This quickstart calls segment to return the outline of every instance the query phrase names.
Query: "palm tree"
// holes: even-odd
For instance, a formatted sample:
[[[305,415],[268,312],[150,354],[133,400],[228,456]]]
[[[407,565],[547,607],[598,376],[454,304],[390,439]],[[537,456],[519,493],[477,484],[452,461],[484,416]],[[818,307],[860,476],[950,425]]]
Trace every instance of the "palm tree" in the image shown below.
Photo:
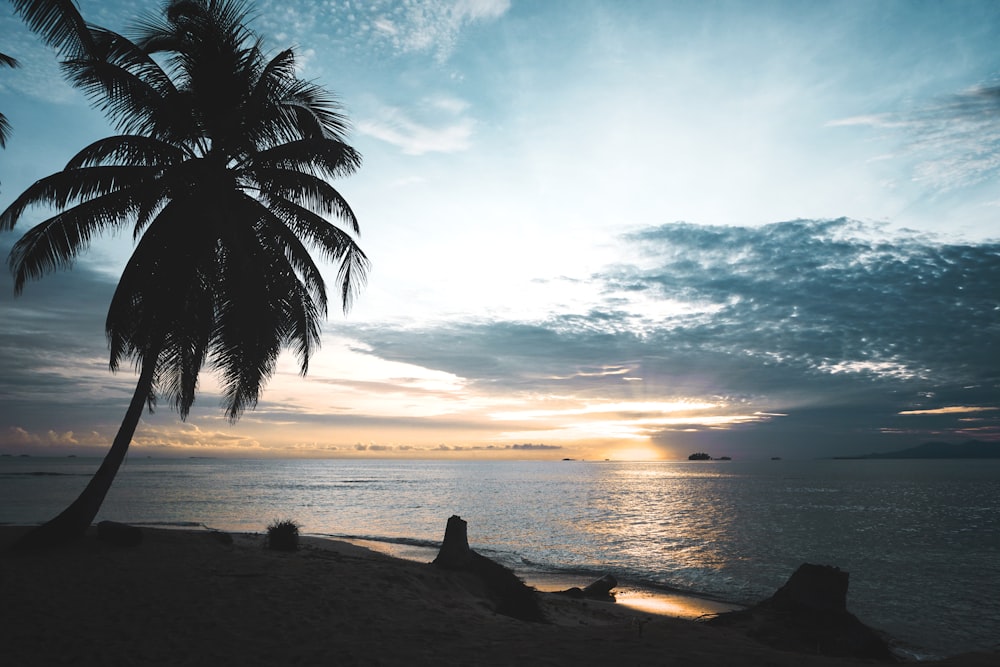
[[[131,361],[140,376],[125,417],[104,462],[82,494],[64,512],[26,537],[27,545],[48,545],[78,537],[93,521],[127,450],[144,408],[164,396],[184,420],[194,402],[200,368],[207,365],[220,375],[224,407],[234,423],[247,408],[253,409],[282,349],[291,348],[304,375],[327,309],[326,285],[309,247],[336,264],[340,299],[345,312],[364,280],[369,262],[355,240],[360,228],[352,209],[327,179],[348,175],[360,166],[361,156],[344,141],[348,123],[335,99],[321,88],[296,77],[291,48],[266,59],[259,38],[245,25],[247,9],[241,0],[172,0],[161,17],[145,19],[134,42],[108,30],[90,26],[93,51],[64,60],[65,72],[109,117],[121,133],[86,146],[61,171],[35,182],[0,215],[0,229],[11,229],[29,205],[47,205],[60,211],[29,230],[12,248],[9,261],[18,294],[28,280],[68,266],[98,233],[131,225],[136,244],[111,301],[106,323],[112,371]]]

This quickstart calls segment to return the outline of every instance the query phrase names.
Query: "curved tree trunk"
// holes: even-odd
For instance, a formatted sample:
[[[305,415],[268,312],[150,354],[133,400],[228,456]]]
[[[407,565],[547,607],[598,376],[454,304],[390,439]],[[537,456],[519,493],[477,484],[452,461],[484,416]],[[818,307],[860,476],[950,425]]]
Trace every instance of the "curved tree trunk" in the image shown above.
[[[78,498],[56,517],[23,535],[13,547],[17,548],[41,548],[57,546],[81,538],[96,516],[124,459],[152,388],[155,363],[145,363],[126,414],[109,451],[98,470]]]

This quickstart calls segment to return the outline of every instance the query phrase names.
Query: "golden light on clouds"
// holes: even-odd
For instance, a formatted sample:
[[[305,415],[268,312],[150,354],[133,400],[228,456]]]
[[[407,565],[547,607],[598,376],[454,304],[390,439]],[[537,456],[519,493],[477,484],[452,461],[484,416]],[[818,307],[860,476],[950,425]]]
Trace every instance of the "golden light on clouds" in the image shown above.
[[[544,394],[501,391],[446,371],[380,358],[361,342],[334,337],[312,358],[308,376],[300,376],[291,355],[284,355],[256,410],[247,413],[237,425],[228,424],[209,399],[200,401],[188,422],[180,423],[170,411],[145,416],[134,441],[138,451],[182,455],[198,450],[213,456],[425,457],[518,458],[556,457],[642,461],[663,459],[665,451],[652,443],[666,432],[691,432],[728,429],[735,425],[772,420],[778,413],[750,413],[744,407],[719,398],[673,397],[662,400],[629,400],[620,392],[603,400],[573,394]],[[624,378],[631,371],[624,366],[607,366],[578,371],[574,376]],[[201,395],[205,398],[220,391],[213,375],[205,372]],[[109,422],[95,441],[110,441],[116,424]]]
[[[996,407],[952,406],[934,409],[900,411],[898,415],[935,415],[958,414],[993,411],[1000,409]]]

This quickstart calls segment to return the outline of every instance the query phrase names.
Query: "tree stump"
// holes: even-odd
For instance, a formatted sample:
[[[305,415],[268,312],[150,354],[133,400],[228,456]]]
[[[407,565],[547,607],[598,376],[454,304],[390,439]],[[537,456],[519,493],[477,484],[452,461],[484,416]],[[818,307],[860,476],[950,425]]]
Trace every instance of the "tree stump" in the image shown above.
[[[445,569],[456,570],[468,569],[472,561],[474,552],[469,547],[467,535],[467,522],[457,515],[453,515],[448,519],[444,538],[438,554],[432,564]]]
[[[497,613],[523,620],[540,622],[545,620],[533,589],[524,584],[513,572],[504,566],[488,558],[477,553],[469,547],[467,535],[467,523],[458,516],[453,514],[448,520],[444,539],[437,557],[433,560],[433,565],[448,570],[473,574],[481,581],[486,590],[488,599],[494,604]]]

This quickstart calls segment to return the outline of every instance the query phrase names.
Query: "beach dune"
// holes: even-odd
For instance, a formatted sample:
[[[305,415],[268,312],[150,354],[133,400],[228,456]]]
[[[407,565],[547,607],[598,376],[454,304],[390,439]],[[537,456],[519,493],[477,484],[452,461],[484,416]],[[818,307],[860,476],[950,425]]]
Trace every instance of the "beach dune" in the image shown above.
[[[772,650],[731,629],[639,611],[620,604],[573,599],[553,594],[539,594],[548,623],[520,621],[497,613],[474,576],[394,558],[339,541],[305,537],[296,553],[264,550],[262,536],[145,528],[141,545],[116,548],[91,536],[60,551],[12,552],[7,548],[24,528],[0,526],[0,624],[4,637],[4,664],[17,665],[677,665],[739,665],[804,666],[874,664],[862,661]],[[957,657],[935,664],[968,667],[996,665],[996,653]]]

